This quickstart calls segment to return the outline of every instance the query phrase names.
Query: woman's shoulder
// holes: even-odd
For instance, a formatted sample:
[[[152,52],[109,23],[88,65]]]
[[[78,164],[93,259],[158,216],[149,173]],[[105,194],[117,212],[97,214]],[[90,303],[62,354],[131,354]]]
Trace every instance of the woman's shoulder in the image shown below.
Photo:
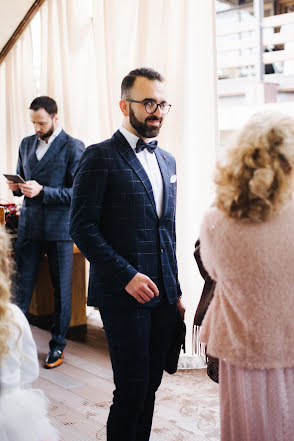
[[[218,217],[222,215],[223,214],[215,205],[211,205],[205,212],[204,215],[204,219],[209,218]]]
[[[229,218],[220,210],[215,206],[212,206],[208,209],[207,209],[203,217],[202,224],[202,230],[203,228],[210,229],[214,229],[218,226],[223,224],[224,222],[229,221]]]
[[[219,226],[223,225],[222,219],[223,221],[223,214],[216,206],[211,206],[205,213],[202,219],[200,230],[200,237],[201,249],[205,244],[213,242],[215,234],[216,232],[218,235]]]
[[[223,247],[227,243],[231,243],[234,241],[238,242],[240,239],[240,237],[246,236],[246,228],[245,224],[227,216],[227,214],[222,211],[215,206],[211,206],[206,212],[203,218],[200,230],[200,240],[202,246],[205,241],[206,245],[211,245],[214,250],[217,247]]]

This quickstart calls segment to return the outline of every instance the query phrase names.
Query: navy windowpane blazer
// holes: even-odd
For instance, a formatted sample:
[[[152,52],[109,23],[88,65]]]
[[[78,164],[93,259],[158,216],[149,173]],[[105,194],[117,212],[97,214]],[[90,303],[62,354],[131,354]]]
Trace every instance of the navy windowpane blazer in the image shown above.
[[[44,190],[41,195],[32,198],[24,197],[19,220],[18,231],[18,238],[25,238],[33,240],[48,240],[52,241],[63,240],[72,240],[69,234],[69,217],[73,180],[80,158],[85,148],[83,142],[73,138],[67,134],[62,130],[52,143],[47,151],[40,161],[37,160],[36,154],[36,150],[38,143],[38,138],[36,134],[23,139],[20,146],[17,168],[17,173],[21,175],[26,181],[31,180],[36,180],[39,184],[43,185]],[[14,191],[14,196],[22,196],[21,190]]]
[[[70,225],[70,234],[79,248],[91,264],[90,275],[88,304],[94,306],[111,306],[133,304],[141,305],[123,289],[138,271],[145,274],[166,292],[170,303],[176,302],[181,291],[179,286],[176,253],[175,214],[176,208],[176,167],[174,158],[167,152],[158,147],[155,152],[162,176],[164,187],[163,213],[160,219],[158,218],[151,184],[145,171],[135,153],[121,133],[117,131],[110,139],[87,148],[80,161],[74,181]],[[152,307],[159,300],[155,298],[143,306]]]

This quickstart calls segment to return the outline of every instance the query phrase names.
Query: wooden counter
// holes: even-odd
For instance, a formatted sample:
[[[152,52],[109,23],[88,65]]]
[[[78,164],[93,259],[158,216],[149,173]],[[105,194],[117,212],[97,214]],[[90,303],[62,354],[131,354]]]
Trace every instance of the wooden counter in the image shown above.
[[[72,293],[72,313],[68,338],[83,338],[86,333],[86,327],[87,323],[86,314],[86,262],[84,257],[76,246],[74,244],[73,270]],[[44,328],[48,328],[52,320],[52,315],[54,311],[54,299],[53,292],[54,292],[49,273],[48,259],[46,254],[42,260],[36,285],[31,302],[29,312],[29,321],[35,325]]]
[[[5,209],[2,207],[0,207],[0,225],[3,226],[5,225]]]

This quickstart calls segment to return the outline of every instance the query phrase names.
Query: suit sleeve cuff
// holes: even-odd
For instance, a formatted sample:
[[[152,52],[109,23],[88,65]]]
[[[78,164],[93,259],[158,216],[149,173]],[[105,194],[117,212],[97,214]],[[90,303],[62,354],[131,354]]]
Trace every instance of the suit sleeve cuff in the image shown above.
[[[43,201],[44,195],[44,187],[43,187],[39,194],[41,201]]]
[[[15,190],[17,191],[13,191],[13,195],[18,197],[23,196],[23,195],[20,189]]]
[[[122,288],[125,288],[126,286],[130,281],[138,272],[135,268],[130,265],[128,265],[128,266],[117,273],[116,277],[117,277]]]
[[[46,203],[46,196],[47,188],[49,187],[43,186],[43,188],[41,192],[40,193],[42,203]]]

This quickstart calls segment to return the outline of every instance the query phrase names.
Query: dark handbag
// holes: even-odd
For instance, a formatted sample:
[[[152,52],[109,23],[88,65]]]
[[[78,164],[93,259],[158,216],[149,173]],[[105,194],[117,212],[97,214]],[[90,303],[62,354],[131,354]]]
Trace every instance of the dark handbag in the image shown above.
[[[202,344],[198,341],[200,330],[201,325],[210,303],[212,301],[214,294],[216,282],[210,278],[201,260],[200,249],[200,242],[198,239],[195,245],[195,249],[194,256],[200,272],[205,282],[202,293],[194,318],[194,346],[198,355],[203,355],[199,352],[203,352]],[[211,380],[217,383],[219,382],[219,360],[213,357],[206,353],[206,346],[204,352],[206,358],[207,368],[207,374]]]
[[[219,383],[219,359],[211,356],[207,355],[207,374],[211,380],[212,380],[217,383]]]
[[[172,374],[176,373],[178,364],[179,357],[182,347],[185,353],[185,345],[186,327],[185,323],[180,314],[177,310],[176,328],[174,341],[172,343],[168,352],[164,369],[167,373]]]

